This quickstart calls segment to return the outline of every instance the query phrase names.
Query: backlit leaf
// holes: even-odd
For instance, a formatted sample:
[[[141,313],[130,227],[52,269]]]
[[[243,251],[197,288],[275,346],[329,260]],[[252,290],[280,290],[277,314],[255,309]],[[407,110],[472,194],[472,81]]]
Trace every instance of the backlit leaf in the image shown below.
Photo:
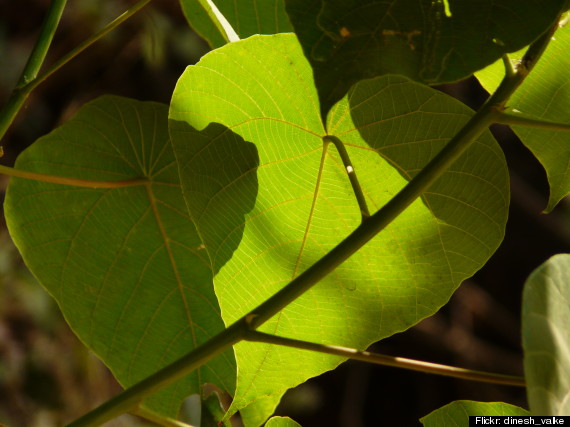
[[[175,89],[170,112],[170,132],[180,169],[184,196],[215,271],[214,283],[225,323],[229,325],[268,298],[330,250],[360,224],[360,212],[343,165],[334,145],[322,142],[326,132],[320,119],[319,104],[311,69],[294,35],[283,34],[272,36],[255,36],[213,51],[185,71]],[[373,342],[409,327],[444,305],[458,285],[482,266],[502,240],[508,205],[508,177],[502,152],[489,133],[485,133],[436,184],[383,232],[328,277],[261,327],[263,331],[310,341],[364,348]],[[371,212],[378,210],[446,144],[472,115],[471,110],[446,95],[397,75],[363,81],[332,109],[326,128],[343,141],[355,167]],[[232,410],[238,410],[261,396],[276,395],[343,362],[341,358],[276,346],[244,342],[235,346],[239,374]]]

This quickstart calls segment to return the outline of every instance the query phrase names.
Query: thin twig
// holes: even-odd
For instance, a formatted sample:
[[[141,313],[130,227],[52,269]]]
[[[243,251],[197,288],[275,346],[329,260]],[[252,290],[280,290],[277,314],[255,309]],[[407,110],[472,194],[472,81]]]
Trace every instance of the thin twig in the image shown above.
[[[375,364],[399,368],[433,374],[469,380],[490,383],[524,387],[525,383],[524,378],[515,376],[478,371],[411,359],[368,352],[345,347],[321,344],[282,337],[251,330],[246,336],[246,341],[259,342],[297,348],[322,353],[333,355]]]
[[[496,123],[500,124],[520,126],[549,130],[570,132],[570,123],[563,123],[550,121],[541,119],[537,119],[518,114],[506,112],[502,112],[497,117]]]

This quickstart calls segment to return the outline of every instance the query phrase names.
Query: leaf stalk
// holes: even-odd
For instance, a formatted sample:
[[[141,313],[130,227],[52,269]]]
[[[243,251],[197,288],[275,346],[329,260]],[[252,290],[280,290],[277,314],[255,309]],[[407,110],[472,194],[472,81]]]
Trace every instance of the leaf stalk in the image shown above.
[[[370,217],[370,213],[367,204],[364,194],[358,180],[355,169],[351,161],[348,153],[342,141],[338,137],[331,135],[327,135],[323,137],[323,141],[333,143],[337,150],[340,156],[348,176],[360,209],[363,222]]]

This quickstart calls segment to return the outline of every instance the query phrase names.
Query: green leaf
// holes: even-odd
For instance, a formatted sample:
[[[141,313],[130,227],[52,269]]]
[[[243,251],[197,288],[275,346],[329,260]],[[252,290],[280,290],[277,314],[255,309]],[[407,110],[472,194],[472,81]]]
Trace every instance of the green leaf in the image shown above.
[[[336,245],[360,224],[360,211],[336,147],[322,141],[326,133],[320,119],[317,94],[310,67],[295,37],[289,34],[258,36],[227,45],[206,55],[196,66],[188,67],[175,88],[170,111],[170,133],[180,169],[184,197],[216,272],[214,283],[225,324],[229,325],[279,290]],[[407,328],[433,313],[447,301],[460,282],[481,267],[502,240],[508,205],[508,176],[502,152],[489,133],[485,133],[436,184],[383,232],[328,277],[260,328],[264,331],[298,339],[363,349],[373,342]],[[472,111],[451,97],[402,77],[390,76],[359,83],[331,112],[327,128],[345,143],[371,210],[379,209],[446,144],[472,115]],[[234,411],[263,396],[282,394],[285,390],[340,364],[341,358],[270,345],[242,342],[235,346],[238,369],[237,389],[233,404]]]
[[[6,216],[11,235],[29,268],[58,303],[69,324],[84,343],[100,357],[125,387],[146,377],[205,341],[224,327],[212,286],[212,270],[203,245],[187,212],[180,188],[178,173],[167,130],[167,107],[161,104],[140,102],[106,95],[82,107],[74,118],[36,142],[19,156],[16,166],[21,169],[70,177],[98,180],[119,180],[147,176],[149,185],[112,189],[91,189],[51,184],[13,178],[10,184],[5,203]],[[235,361],[230,351],[148,400],[148,406],[165,415],[176,416],[183,397],[199,391],[202,383],[210,382],[232,393],[235,386]]]
[[[450,427],[465,426],[469,424],[468,416],[527,416],[531,414],[528,411],[516,406],[500,402],[479,402],[462,400],[464,401],[454,401],[434,411],[420,419],[420,420],[425,427]]]
[[[562,123],[570,123],[570,76],[567,71],[570,67],[570,58],[567,52],[570,41],[570,26],[567,25],[556,32],[545,53],[521,86],[509,100],[508,107],[527,116]],[[532,128],[520,126],[511,126],[524,145],[537,157],[546,171],[550,187],[550,197],[545,211],[549,212],[558,204],[561,199],[570,193],[570,165],[567,161],[567,156],[560,154],[568,152],[568,147],[570,143],[570,132],[566,132]],[[498,85],[502,79],[504,66],[500,61],[477,73],[476,76],[487,91],[492,92]],[[514,63],[523,56],[524,50],[511,56]]]
[[[300,424],[299,424],[290,418],[288,417],[271,417],[265,425],[265,427],[300,427]]]
[[[525,285],[523,294],[522,327],[525,375],[527,386],[527,393],[531,411],[535,415],[566,415],[570,413],[570,331],[569,327],[570,323],[570,254],[561,254],[551,258],[535,270],[529,277]]]
[[[283,32],[291,32],[292,28],[285,10],[283,0],[235,0],[231,1],[225,0],[214,0],[215,4],[233,28],[240,38],[246,38],[255,34],[273,34]],[[190,25],[214,48],[222,46],[228,42],[223,29],[213,14],[207,0],[180,0],[183,11]]]
[[[429,85],[459,80],[492,63],[505,53],[517,50],[533,41],[551,25],[562,7],[563,1],[505,0],[498,2],[491,0],[460,1],[456,0],[389,0],[380,2],[375,0],[286,0],[286,9],[306,56],[313,67],[323,118],[334,104],[345,95],[349,88],[359,80],[385,74],[401,74]]]

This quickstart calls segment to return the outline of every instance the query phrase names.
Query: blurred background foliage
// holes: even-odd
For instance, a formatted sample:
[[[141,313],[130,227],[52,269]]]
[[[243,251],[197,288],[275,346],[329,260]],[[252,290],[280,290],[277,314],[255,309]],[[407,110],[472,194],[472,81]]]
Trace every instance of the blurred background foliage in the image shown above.
[[[505,241],[489,263],[473,278],[464,283],[441,312],[410,329],[372,346],[371,351],[482,370],[522,375],[522,353],[520,341],[520,304],[523,283],[530,272],[553,254],[568,251],[570,246],[569,202],[565,200],[549,215],[540,214],[547,201],[548,190],[544,170],[506,127],[496,126],[492,130],[504,149],[511,172],[512,202]],[[118,392],[120,388],[109,372],[78,340],[69,329],[55,303],[26,269],[11,241],[2,215],[0,219],[0,423],[10,426],[51,427],[70,421]],[[12,166],[18,154],[37,139],[68,119],[84,103],[106,93],[168,103],[177,79],[187,65],[195,63],[209,48],[188,26],[176,0],[155,0],[141,12],[67,65],[34,91],[2,143],[4,150],[3,164]],[[305,426],[331,426],[354,427],[395,423],[404,426],[419,425],[418,418],[453,400],[503,401],[527,408],[524,390],[511,387],[481,384],[352,362],[347,362],[336,370],[309,381],[288,393],[278,409],[279,414],[290,416]],[[50,0],[0,1],[0,105],[4,104],[17,80],[35,40]],[[69,1],[46,62],[50,64],[124,11],[132,2],[124,0],[81,0]],[[473,108],[480,106],[486,95],[474,79],[439,88],[457,97]],[[121,426],[149,425],[133,417],[124,416],[106,425]],[[0,196],[2,200],[8,181],[8,177],[0,176]]]

